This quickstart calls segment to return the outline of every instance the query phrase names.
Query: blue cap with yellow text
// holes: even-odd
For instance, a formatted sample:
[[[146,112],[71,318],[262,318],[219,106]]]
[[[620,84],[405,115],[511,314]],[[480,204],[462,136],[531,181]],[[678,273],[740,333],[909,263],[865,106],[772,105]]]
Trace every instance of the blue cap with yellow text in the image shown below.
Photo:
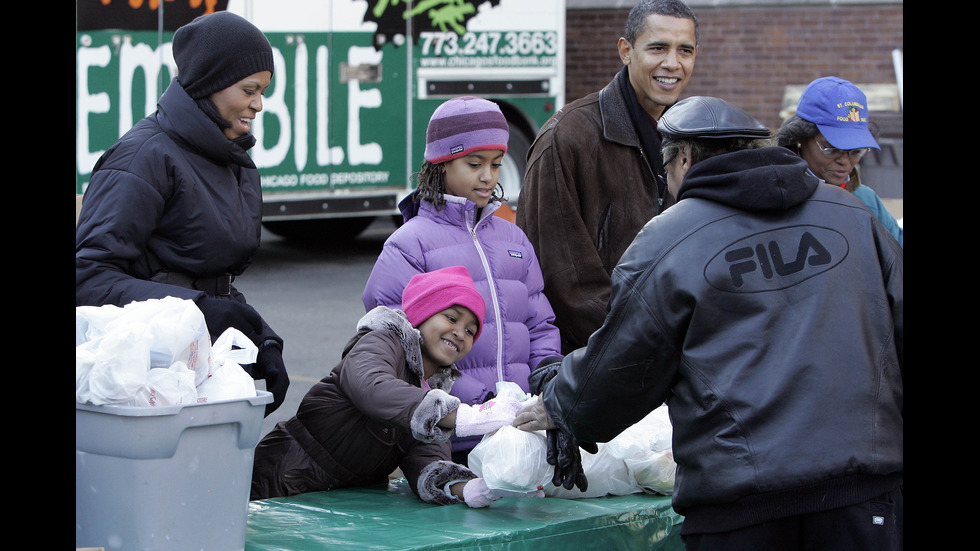
[[[837,77],[824,77],[815,80],[806,87],[800,98],[796,112],[799,117],[815,124],[832,147],[844,150],[867,148],[881,149],[868,128],[868,111],[866,95],[853,83]]]

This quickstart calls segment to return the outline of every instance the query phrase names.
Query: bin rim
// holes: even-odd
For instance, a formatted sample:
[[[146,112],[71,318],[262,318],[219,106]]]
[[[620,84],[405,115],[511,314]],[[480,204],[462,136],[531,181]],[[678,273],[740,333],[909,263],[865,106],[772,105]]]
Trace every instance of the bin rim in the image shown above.
[[[180,404],[165,406],[130,406],[114,404],[99,405],[88,403],[80,403],[76,401],[76,410],[81,410],[129,416],[151,416],[178,415],[183,409],[248,401],[251,406],[259,406],[273,402],[273,393],[262,390],[256,390],[256,396],[189,404]]]

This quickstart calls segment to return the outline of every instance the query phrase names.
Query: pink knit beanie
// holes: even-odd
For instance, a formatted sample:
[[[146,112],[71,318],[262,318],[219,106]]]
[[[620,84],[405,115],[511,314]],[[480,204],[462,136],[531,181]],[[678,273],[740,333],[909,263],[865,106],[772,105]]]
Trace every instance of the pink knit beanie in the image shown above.
[[[431,116],[426,135],[425,159],[436,165],[481,150],[501,150],[506,152],[509,135],[509,127],[506,119],[497,105],[491,101],[475,97],[465,96],[451,99],[440,105]]]
[[[479,337],[482,330],[486,307],[483,298],[477,290],[468,270],[462,266],[453,266],[413,276],[402,293],[402,308],[412,326],[416,327],[433,315],[454,305],[458,305],[468,308],[476,316],[479,326],[473,342]]]

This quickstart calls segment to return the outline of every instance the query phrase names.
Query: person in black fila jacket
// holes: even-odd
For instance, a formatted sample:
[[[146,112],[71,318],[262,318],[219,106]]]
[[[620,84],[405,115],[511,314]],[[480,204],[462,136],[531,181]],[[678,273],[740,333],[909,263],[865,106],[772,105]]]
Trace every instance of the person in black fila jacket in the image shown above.
[[[124,305],[131,302],[173,296],[194,301],[202,312],[213,339],[232,326],[241,331],[259,348],[257,363],[243,366],[256,379],[264,379],[274,399],[266,408],[266,416],[282,404],[290,381],[282,357],[283,341],[231,283],[250,264],[260,244],[262,203],[259,174],[247,151],[256,143],[250,125],[262,107],[262,95],[271,83],[274,67],[272,46],[259,29],[238,15],[221,11],[199,17],[175,31],[173,49],[178,74],[159,100],[157,110],[139,122],[104,153],[96,164],[84,196],[76,231],[76,306]]]
[[[902,549],[903,532],[903,250],[853,195],[836,186],[820,185],[803,160],[785,148],[772,147],[769,130],[740,109],[718,98],[690,97],[674,105],[659,122],[668,184],[679,201],[644,227],[614,270],[609,316],[585,346],[567,355],[537,402],[520,413],[513,424],[527,431],[559,427],[581,442],[606,442],[666,402],[673,426],[673,452],[677,467],[673,507],[685,517],[681,533],[689,550]]]

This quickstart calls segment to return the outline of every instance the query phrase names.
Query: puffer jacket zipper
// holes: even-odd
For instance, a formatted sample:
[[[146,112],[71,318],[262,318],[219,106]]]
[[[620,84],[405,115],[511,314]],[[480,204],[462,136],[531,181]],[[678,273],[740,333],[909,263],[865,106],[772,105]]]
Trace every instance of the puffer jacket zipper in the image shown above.
[[[477,234],[477,227],[481,221],[475,219],[475,215],[476,211],[474,211],[474,221],[471,225],[468,215],[466,218],[467,229],[472,236],[474,245],[479,255],[486,274],[496,323],[496,334],[497,338],[496,361],[497,380],[502,383],[503,379],[503,323],[501,315],[494,276],[488,259]],[[485,218],[489,218],[493,214],[488,214]]]

